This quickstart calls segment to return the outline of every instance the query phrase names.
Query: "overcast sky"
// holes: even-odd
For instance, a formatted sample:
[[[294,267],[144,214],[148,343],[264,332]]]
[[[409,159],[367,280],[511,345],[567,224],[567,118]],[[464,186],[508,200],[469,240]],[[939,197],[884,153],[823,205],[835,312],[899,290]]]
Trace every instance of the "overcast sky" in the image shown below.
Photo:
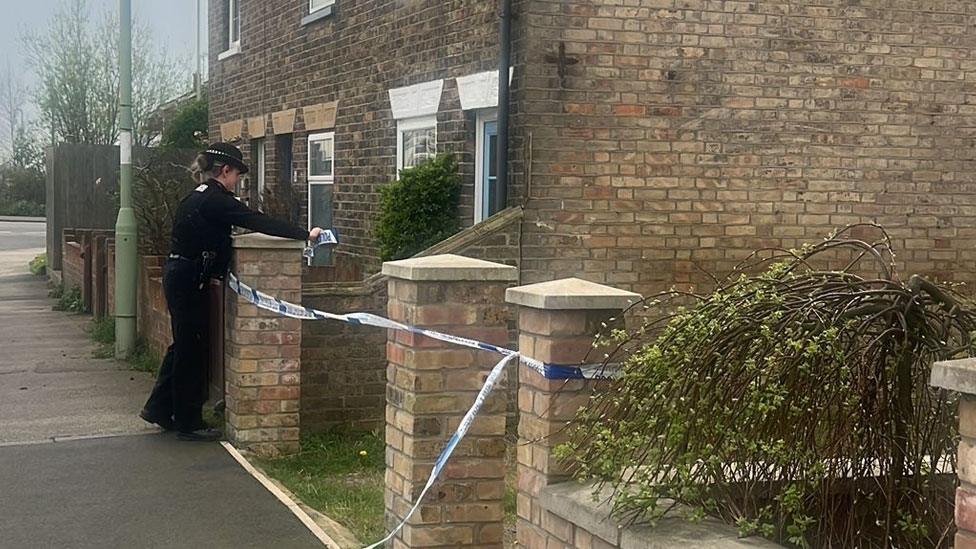
[[[192,75],[194,68],[194,32],[196,0],[131,0],[134,19],[142,20],[149,24],[157,44],[168,49],[187,63],[187,75]],[[28,30],[43,30],[63,0],[0,0],[0,63],[10,62],[15,74],[27,75],[20,37]],[[119,0],[87,0],[90,6],[95,13],[107,9],[118,12]],[[202,14],[206,12],[207,0],[200,0]],[[204,54],[206,50],[206,40],[202,40],[201,47]],[[205,27],[206,21],[200,24]]]

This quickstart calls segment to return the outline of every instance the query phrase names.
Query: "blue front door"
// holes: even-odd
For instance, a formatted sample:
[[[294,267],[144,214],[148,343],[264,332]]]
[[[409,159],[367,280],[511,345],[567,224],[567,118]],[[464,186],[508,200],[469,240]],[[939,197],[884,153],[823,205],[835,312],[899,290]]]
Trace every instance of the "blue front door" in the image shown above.
[[[481,183],[482,191],[482,219],[486,219],[501,209],[497,207],[493,207],[492,198],[497,178],[497,122],[493,121],[489,121],[484,124],[484,133],[482,142],[484,148],[482,156],[484,164],[482,171],[482,179]]]

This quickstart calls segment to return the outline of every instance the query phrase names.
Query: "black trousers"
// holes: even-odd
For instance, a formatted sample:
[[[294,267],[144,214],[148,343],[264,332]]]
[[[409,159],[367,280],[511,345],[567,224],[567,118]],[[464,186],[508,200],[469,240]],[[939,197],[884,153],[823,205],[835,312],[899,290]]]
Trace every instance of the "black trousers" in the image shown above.
[[[192,431],[203,427],[202,408],[206,398],[205,392],[208,357],[207,345],[209,314],[209,301],[205,290],[199,287],[199,269],[195,262],[178,259],[169,259],[165,264],[163,276],[163,287],[170,314],[173,339],[164,359],[154,388],[145,406],[145,411],[153,418],[173,417],[177,430]]]

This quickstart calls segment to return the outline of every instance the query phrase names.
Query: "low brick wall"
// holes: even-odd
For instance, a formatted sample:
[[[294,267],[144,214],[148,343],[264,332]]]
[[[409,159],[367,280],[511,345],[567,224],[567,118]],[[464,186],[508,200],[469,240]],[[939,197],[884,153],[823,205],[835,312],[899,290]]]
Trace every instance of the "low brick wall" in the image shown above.
[[[658,547],[665,548],[700,549],[726,548],[731,549],[775,549],[781,546],[765,539],[755,537],[740,539],[736,528],[714,519],[708,519],[692,522],[677,509],[666,517],[657,521],[653,527],[642,525],[626,526],[610,517],[610,493],[604,490],[594,499],[594,486],[570,482],[554,485],[543,489],[539,502],[539,509],[543,516],[542,524],[549,542],[536,540],[525,546],[529,549],[549,549],[555,547],[599,549],[642,549]]]
[[[172,340],[170,317],[162,285],[162,267],[165,261],[165,256],[141,256],[140,260],[139,277],[139,297],[137,305],[137,324],[139,336],[145,341],[151,351],[159,357],[165,355],[166,351]]]
[[[64,230],[62,238],[63,272],[62,278],[65,289],[80,288],[86,312],[91,312],[97,318],[115,316],[115,244],[111,231],[107,231],[69,228]],[[139,335],[158,356],[163,356],[171,342],[170,318],[162,286],[162,267],[165,261],[164,256],[141,256],[139,260],[139,269],[137,307],[137,326]]]
[[[386,391],[386,332],[375,328],[355,326],[329,321],[303,322],[302,375],[302,406],[301,423],[303,432],[322,432],[340,427],[370,430],[383,426]],[[348,282],[358,272],[343,266],[346,258],[338,256],[337,267],[306,269],[303,275],[303,305],[338,314],[367,312],[385,316],[387,303],[387,277],[378,273],[362,281]],[[508,209],[477,225],[468,228],[416,255],[421,257],[448,253],[518,266],[518,242],[522,210],[516,207]],[[508,430],[513,433],[517,422],[517,376],[514,368],[508,371]],[[507,346],[514,348],[518,336],[514,319],[510,322]],[[246,282],[248,273],[241,273]]]
[[[349,428],[359,430],[372,430],[383,426],[386,383],[386,334],[384,330],[331,321],[303,322],[301,427],[304,433],[322,432],[338,428]],[[387,301],[386,279],[380,275],[361,283],[345,284],[309,284],[303,290],[302,304],[321,310],[341,314],[353,312],[365,312],[384,315]]]
[[[62,280],[66,291],[76,288],[80,289],[83,283],[84,269],[84,250],[81,244],[73,240],[73,235],[66,234],[62,244],[62,253],[63,257],[62,270]]]

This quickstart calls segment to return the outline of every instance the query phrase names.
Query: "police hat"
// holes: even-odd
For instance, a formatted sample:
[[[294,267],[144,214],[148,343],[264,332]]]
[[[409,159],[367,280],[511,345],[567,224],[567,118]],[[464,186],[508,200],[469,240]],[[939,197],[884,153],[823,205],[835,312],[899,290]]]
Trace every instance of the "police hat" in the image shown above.
[[[249,170],[248,166],[243,161],[243,154],[237,147],[229,143],[219,142],[211,144],[203,153],[215,160],[233,166],[239,169],[241,174],[246,174]]]

